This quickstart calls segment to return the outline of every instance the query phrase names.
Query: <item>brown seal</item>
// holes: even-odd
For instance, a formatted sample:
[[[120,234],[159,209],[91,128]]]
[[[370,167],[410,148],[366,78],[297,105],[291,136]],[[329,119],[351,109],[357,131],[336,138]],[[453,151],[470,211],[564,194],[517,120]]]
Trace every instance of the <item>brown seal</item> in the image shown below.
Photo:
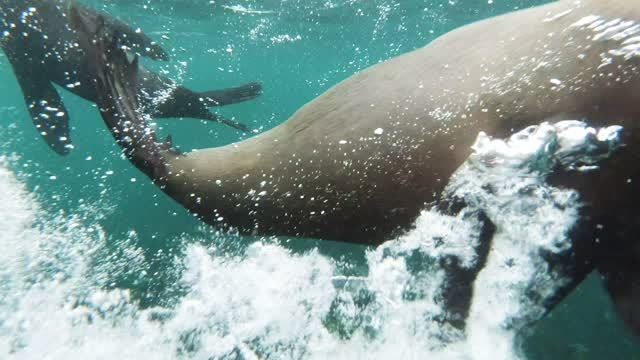
[[[481,21],[448,33],[423,48],[378,64],[341,82],[297,111],[288,121],[258,136],[223,147],[195,151],[184,155],[156,149],[156,141],[145,132],[127,126],[132,141],[120,141],[133,163],[151,177],[166,193],[208,223],[233,226],[243,233],[305,237],[371,244],[378,244],[394,237],[394,233],[409,229],[422,210],[438,200],[451,175],[470,154],[470,146],[480,131],[501,137],[546,120],[581,119],[593,126],[622,125],[624,147],[598,171],[584,175],[559,171],[551,178],[554,185],[577,188],[584,204],[581,221],[571,234],[573,249],[564,257],[548,257],[549,267],[564,273],[572,280],[542,304],[550,309],[591,271],[599,269],[620,313],[630,327],[640,334],[640,242],[634,241],[640,227],[640,193],[633,187],[640,179],[640,133],[637,122],[640,117],[640,2],[623,0],[561,1]],[[130,79],[135,79],[137,66],[127,62],[114,51],[107,51],[107,60],[117,69],[102,68],[98,91],[102,96],[103,116],[116,135],[126,123],[146,128],[135,112]],[[451,281],[444,295],[452,315],[447,321],[454,323],[465,317],[471,295],[470,287],[479,269],[463,272],[453,266],[448,272]],[[489,225],[481,244],[485,254],[489,251],[492,230]]]

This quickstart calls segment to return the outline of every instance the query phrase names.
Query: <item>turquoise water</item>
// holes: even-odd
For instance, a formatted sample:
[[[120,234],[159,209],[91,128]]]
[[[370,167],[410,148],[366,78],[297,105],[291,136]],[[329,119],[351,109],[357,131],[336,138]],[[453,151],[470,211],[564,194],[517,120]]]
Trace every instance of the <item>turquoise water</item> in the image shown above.
[[[163,194],[123,158],[93,104],[61,91],[71,116],[75,149],[65,158],[51,152],[31,125],[22,97],[6,58],[0,55],[0,141],[5,173],[0,179],[3,191],[20,194],[6,197],[5,220],[24,213],[26,226],[0,233],[14,275],[1,273],[0,281],[21,281],[40,288],[41,293],[30,288],[22,294],[33,298],[29,303],[19,300],[13,284],[4,287],[8,292],[0,292],[0,313],[25,313],[24,337],[4,332],[0,317],[0,357],[36,358],[48,348],[61,350],[57,358],[109,357],[140,358],[146,354],[161,358],[206,358],[207,332],[225,332],[210,324],[242,325],[248,329],[247,340],[268,337],[297,338],[296,342],[276,341],[261,354],[273,358],[315,357],[313,346],[299,352],[299,341],[312,343],[317,338],[335,338],[335,347],[362,359],[372,347],[380,354],[406,354],[407,342],[349,342],[326,317],[331,299],[322,295],[328,284],[308,285],[325,275],[367,275],[366,248],[352,245],[289,239],[261,239],[222,234],[203,224]],[[295,110],[341,80],[370,65],[422,46],[447,31],[472,21],[545,1],[436,1],[274,0],[258,1],[158,0],[154,1],[117,0],[89,3],[140,27],[160,42],[172,55],[170,63],[144,63],[155,69],[166,69],[173,78],[196,90],[228,87],[255,80],[263,82],[264,94],[256,100],[218,109],[220,113],[264,131],[285,120]],[[526,359],[575,359],[640,358],[640,343],[624,328],[596,276],[592,277],[520,340]],[[161,134],[172,134],[175,143],[185,150],[227,144],[247,136],[225,127],[192,119],[158,119]],[[90,321],[62,325],[70,316],[51,316],[51,323],[42,322],[46,314],[64,309],[70,297],[88,304]],[[217,349],[209,353],[230,358],[251,358],[240,345],[227,352]],[[136,320],[144,316],[172,318],[161,326]],[[272,313],[267,317],[243,318],[243,311]],[[268,280],[281,289],[261,288]],[[216,310],[230,313],[226,323]],[[26,259],[37,259],[38,266],[30,266]],[[296,331],[304,335],[299,339],[289,333]],[[290,314],[287,303],[296,300]],[[207,281],[225,284],[208,287]],[[242,8],[260,11],[250,15]]]

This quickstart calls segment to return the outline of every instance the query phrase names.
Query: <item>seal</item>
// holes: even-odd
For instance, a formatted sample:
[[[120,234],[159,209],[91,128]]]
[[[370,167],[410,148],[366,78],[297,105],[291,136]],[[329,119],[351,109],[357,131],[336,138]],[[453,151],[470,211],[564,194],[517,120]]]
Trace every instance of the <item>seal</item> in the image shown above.
[[[54,84],[58,85],[87,100],[95,102],[97,95],[91,82],[95,77],[82,50],[77,47],[78,35],[70,26],[67,13],[71,0],[0,0],[0,44],[12,66],[34,124],[44,139],[52,149],[61,154],[67,154],[70,148],[69,116]],[[141,97],[141,106],[154,117],[190,117],[220,122],[243,131],[249,131],[246,126],[208,111],[208,107],[225,105],[256,98],[261,92],[261,85],[256,82],[233,88],[200,92],[196,92],[176,84],[171,80],[140,65],[137,79]],[[114,18],[102,14],[108,26],[116,32],[121,46],[125,46],[142,55],[155,59],[168,60],[168,55],[160,46],[141,32]],[[95,13],[92,9],[81,6],[82,12]]]
[[[596,1],[563,1],[471,24],[446,34],[425,47],[374,66],[343,81],[301,108],[287,121],[265,133],[229,146],[201,150],[169,159],[171,171],[167,192],[186,207],[210,223],[225,222],[245,232],[319,238],[376,244],[410,227],[422,208],[437,200],[450,175],[469,155],[471,145],[480,131],[503,138],[513,131],[550,119],[587,119],[590,125],[599,127],[613,121],[631,130],[640,109],[639,57],[632,51],[615,55],[617,51],[640,44],[633,32],[619,39],[625,30],[598,37],[602,33],[616,29],[616,18],[631,28],[640,22],[640,7],[623,1],[600,4]],[[602,17],[596,24],[582,25],[595,13]]]
[[[582,218],[571,233],[572,252],[564,258],[548,258],[550,268],[560,269],[572,280],[542,305],[551,309],[588,274],[598,269],[619,311],[630,328],[640,335],[640,247],[634,237],[640,225],[640,195],[633,185],[640,174],[640,133],[637,122],[640,117],[640,3],[621,0],[602,2],[598,0],[568,1],[564,0],[470,24],[446,34],[422,48],[378,64],[348,78],[298,110],[289,120],[262,134],[234,144],[177,155],[157,145],[157,153],[133,152],[146,139],[141,135],[133,142],[120,142],[131,159],[170,196],[208,223],[236,227],[241,233],[308,237],[376,245],[410,228],[422,210],[438,202],[450,177],[469,155],[473,141],[481,130],[492,136],[504,137],[530,125],[553,119],[581,119],[594,126],[621,125],[623,147],[597,171],[585,174],[562,170],[552,175],[552,185],[577,189],[583,201]],[[135,99],[126,103],[116,100],[127,95],[127,79],[135,79],[136,66],[123,60],[125,55],[115,47],[107,53],[107,63],[117,64],[115,72],[102,63],[104,80],[96,91],[103,94],[103,115],[118,133],[127,122],[144,123],[135,114]],[[466,315],[470,288],[478,269],[466,274],[452,268],[452,279],[459,279],[448,300],[454,309],[450,322]],[[492,230],[489,226],[481,247],[489,252]],[[93,56],[101,56],[104,52],[95,50]]]

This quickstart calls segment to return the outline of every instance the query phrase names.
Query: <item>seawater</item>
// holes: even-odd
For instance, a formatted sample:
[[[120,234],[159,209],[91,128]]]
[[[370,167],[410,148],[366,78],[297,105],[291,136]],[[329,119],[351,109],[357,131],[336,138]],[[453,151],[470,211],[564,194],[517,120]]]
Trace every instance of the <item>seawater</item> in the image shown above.
[[[520,337],[498,332],[476,342],[458,341],[456,332],[438,328],[430,319],[441,310],[427,300],[439,281],[437,271],[421,277],[405,267],[402,249],[394,242],[389,250],[297,239],[254,238],[222,233],[203,225],[160,192],[122,157],[93,105],[61,91],[71,117],[74,151],[64,159],[51,152],[31,125],[20,91],[6,58],[0,55],[0,265],[0,358],[33,359],[118,358],[348,358],[479,358],[484,354],[532,359],[572,359],[637,358],[640,348],[618,319],[597,277],[593,276],[554,311]],[[339,81],[368,66],[423,45],[443,33],[471,21],[543,2],[507,1],[304,1],[113,0],[89,3],[139,26],[169,50],[173,59],[167,63],[144,63],[195,89],[221,88],[259,79],[264,84],[264,94],[256,100],[218,110],[263,131],[285,120],[293,111]],[[185,149],[222,145],[248,136],[218,125],[190,119],[157,120],[160,134],[172,134],[175,142]],[[411,249],[412,239],[432,236],[439,231],[450,237],[456,235],[438,214],[427,213],[415,232],[398,240]],[[418,288],[423,297],[407,301],[407,288]]]

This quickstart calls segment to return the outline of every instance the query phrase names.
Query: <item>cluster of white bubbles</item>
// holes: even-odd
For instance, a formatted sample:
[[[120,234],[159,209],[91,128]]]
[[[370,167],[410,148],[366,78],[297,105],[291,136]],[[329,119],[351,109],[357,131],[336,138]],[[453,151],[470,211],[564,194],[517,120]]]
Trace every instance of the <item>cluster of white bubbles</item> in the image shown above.
[[[185,244],[184,255],[176,258],[176,268],[182,268],[181,284],[186,290],[172,306],[143,308],[132,298],[129,289],[108,286],[113,267],[144,271],[145,265],[139,250],[125,242],[118,261],[96,267],[96,258],[103,255],[107,237],[96,222],[84,223],[72,214],[47,215],[10,170],[6,158],[0,165],[0,321],[0,358],[31,359],[93,359],[132,358],[255,359],[360,359],[417,358],[448,359],[514,359],[522,356],[513,339],[521,325],[541,314],[542,309],[527,296],[532,289],[545,298],[564,280],[548,269],[539,254],[541,248],[554,253],[568,250],[567,233],[579,215],[579,197],[575,192],[551,187],[544,179],[556,165],[590,171],[619,145],[619,126],[596,130],[576,121],[531,127],[504,142],[481,134],[470,157],[451,180],[446,192],[450,197],[464,199],[466,206],[456,214],[444,214],[433,209],[424,211],[410,232],[367,253],[368,275],[360,277],[342,276],[333,260],[314,251],[299,255],[273,243],[256,242],[241,255],[232,256],[200,244]],[[477,254],[483,223],[476,215],[480,209],[495,226],[491,249],[476,279],[465,331],[443,324],[442,288],[447,280],[441,260],[455,258],[460,268],[472,268],[479,260]]]

